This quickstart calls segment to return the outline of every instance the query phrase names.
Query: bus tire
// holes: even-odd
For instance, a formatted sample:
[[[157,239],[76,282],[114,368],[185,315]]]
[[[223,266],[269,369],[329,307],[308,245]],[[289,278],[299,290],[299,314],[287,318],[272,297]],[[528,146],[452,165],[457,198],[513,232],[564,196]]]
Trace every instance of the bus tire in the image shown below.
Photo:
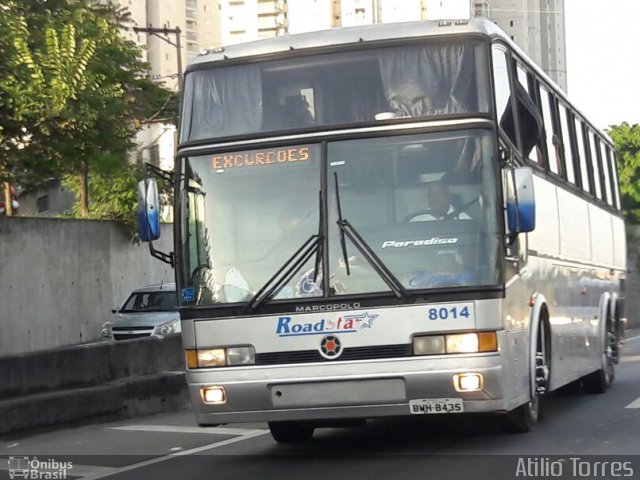
[[[602,354],[602,360],[603,364],[602,368],[592,373],[585,376],[582,380],[582,384],[585,392],[589,394],[598,394],[605,393],[613,381],[615,375],[614,370],[614,365],[606,352]]]
[[[591,394],[598,394],[605,393],[613,381],[615,376],[614,367],[614,357],[618,342],[618,335],[617,328],[614,324],[613,316],[610,311],[609,306],[605,309],[606,315],[603,336],[603,350],[601,353],[601,368],[598,370],[589,374],[582,378],[582,384],[585,392]]]
[[[530,401],[507,413],[507,430],[513,433],[523,433],[530,432],[538,422],[540,411],[540,399],[539,395],[535,395]]]
[[[314,432],[315,428],[313,425],[303,422],[269,422],[268,425],[272,436],[276,442],[285,444],[294,443],[299,443],[307,441],[311,438]]]
[[[525,433],[531,431],[542,416],[542,396],[548,392],[549,386],[549,378],[551,363],[550,347],[551,345],[548,319],[546,308],[543,306],[540,311],[541,315],[534,330],[535,334],[535,342],[531,344],[535,354],[531,365],[529,374],[533,380],[533,384],[530,401],[507,413],[508,425],[508,430],[517,433]]]

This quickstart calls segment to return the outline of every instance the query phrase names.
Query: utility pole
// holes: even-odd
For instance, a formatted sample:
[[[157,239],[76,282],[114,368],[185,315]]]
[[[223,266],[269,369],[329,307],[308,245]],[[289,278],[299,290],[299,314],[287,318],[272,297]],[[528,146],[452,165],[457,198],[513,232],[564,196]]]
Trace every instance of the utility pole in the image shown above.
[[[144,27],[133,27],[133,31],[137,33],[147,33],[155,36],[177,48],[178,90],[179,94],[182,92],[182,62],[181,39],[180,40],[181,33],[181,29],[177,27],[173,29],[166,28]],[[176,38],[175,43],[165,37],[171,34],[175,34]]]
[[[5,202],[5,216],[9,217],[14,215],[13,202],[12,188],[10,182],[4,182],[3,186]]]

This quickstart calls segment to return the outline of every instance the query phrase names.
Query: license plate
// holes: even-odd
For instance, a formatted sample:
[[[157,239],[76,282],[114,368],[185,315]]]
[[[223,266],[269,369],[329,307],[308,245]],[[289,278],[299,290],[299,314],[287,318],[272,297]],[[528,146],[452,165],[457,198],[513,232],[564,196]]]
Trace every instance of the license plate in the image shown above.
[[[441,398],[437,399],[420,399],[410,400],[409,403],[410,413],[415,415],[434,414],[461,413],[464,411],[464,404],[462,399],[458,398]]]

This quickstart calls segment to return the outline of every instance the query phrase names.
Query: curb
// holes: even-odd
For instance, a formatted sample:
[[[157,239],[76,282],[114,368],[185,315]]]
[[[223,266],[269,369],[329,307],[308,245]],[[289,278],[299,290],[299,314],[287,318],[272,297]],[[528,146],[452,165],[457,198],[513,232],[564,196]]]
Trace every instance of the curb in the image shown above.
[[[102,385],[41,393],[0,400],[0,435],[76,421],[93,417],[106,416],[116,419],[175,411],[190,406],[185,372],[166,372],[160,374],[129,377],[113,381]]]

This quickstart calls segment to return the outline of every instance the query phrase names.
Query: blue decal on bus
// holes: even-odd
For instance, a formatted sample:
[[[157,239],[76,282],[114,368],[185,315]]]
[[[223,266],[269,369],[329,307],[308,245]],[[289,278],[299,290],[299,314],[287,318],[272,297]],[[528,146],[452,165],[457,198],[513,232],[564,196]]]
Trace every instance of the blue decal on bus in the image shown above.
[[[183,302],[193,302],[195,299],[195,292],[194,288],[183,288],[181,292],[181,297]]]

